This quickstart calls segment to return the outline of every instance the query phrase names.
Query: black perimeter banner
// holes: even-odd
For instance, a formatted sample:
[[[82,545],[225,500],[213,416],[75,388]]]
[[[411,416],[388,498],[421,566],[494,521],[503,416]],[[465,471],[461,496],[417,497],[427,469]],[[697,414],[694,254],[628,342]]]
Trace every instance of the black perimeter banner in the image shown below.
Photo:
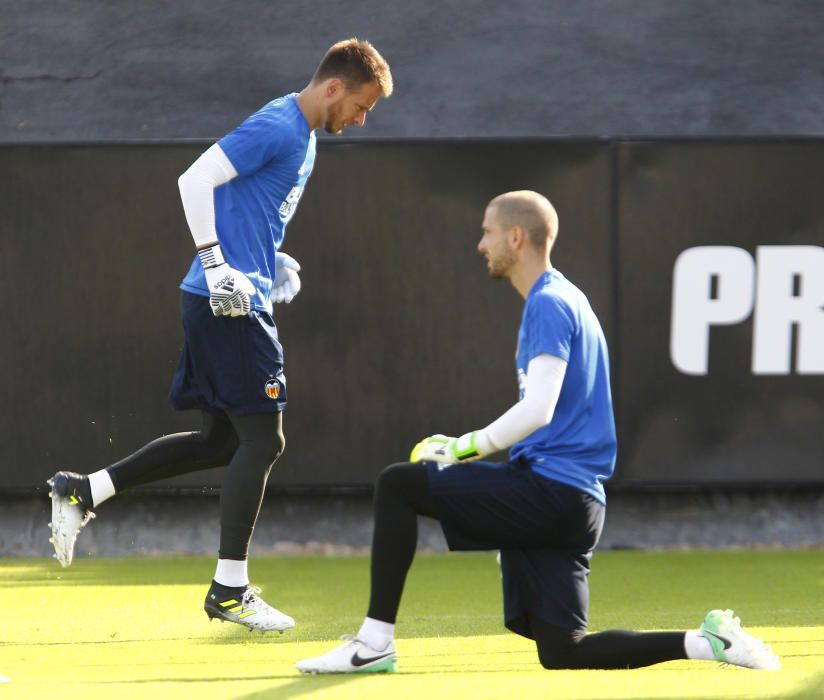
[[[490,198],[509,189],[535,189],[549,196],[560,213],[561,231],[552,262],[588,294],[610,341],[620,449],[614,484],[807,483],[824,481],[824,200],[821,196],[824,141],[770,142],[322,142],[315,173],[291,223],[283,249],[301,261],[303,290],[291,305],[276,310],[285,355],[290,399],[284,422],[288,447],[269,478],[272,487],[368,485],[386,464],[405,459],[415,441],[433,432],[460,433],[486,425],[518,399],[513,355],[523,302],[507,283],[489,279],[476,249],[484,207]],[[207,145],[24,146],[0,148],[0,259],[5,305],[0,356],[3,368],[2,489],[8,491],[37,488],[58,468],[89,472],[122,458],[159,435],[199,428],[198,414],[173,412],[165,401],[182,340],[177,287],[192,260],[193,248],[179,201],[176,179]],[[218,485],[221,473],[211,470],[158,484],[170,488]]]

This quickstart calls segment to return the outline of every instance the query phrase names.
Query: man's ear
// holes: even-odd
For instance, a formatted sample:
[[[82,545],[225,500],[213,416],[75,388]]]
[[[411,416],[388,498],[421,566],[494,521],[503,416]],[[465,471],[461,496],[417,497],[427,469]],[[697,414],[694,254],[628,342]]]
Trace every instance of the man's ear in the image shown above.
[[[520,249],[525,244],[527,235],[525,230],[519,225],[514,225],[508,233],[512,249]]]
[[[325,86],[324,93],[327,98],[336,97],[343,89],[343,83],[341,79],[337,78],[331,78],[326,81]]]

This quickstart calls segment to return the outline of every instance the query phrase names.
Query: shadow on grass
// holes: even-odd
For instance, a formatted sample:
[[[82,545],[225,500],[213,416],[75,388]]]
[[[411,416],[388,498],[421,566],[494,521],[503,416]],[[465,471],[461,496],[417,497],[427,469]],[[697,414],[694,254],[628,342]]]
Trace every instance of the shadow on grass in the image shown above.
[[[278,698],[279,700],[298,697],[302,695],[314,693],[342,685],[355,680],[364,674],[304,675],[290,675],[217,677],[167,678],[152,678],[128,681],[114,681],[103,683],[120,685],[162,683],[181,683],[228,682],[272,680],[289,680],[289,683],[239,696],[235,696],[236,700],[264,700],[268,698]]]
[[[815,677],[810,684],[799,692],[791,697],[794,700],[810,700],[814,699],[819,700],[824,697],[824,671]]]
[[[783,694],[772,696],[765,696],[763,700],[821,700],[824,696],[824,673],[819,673],[803,688],[797,692],[789,695]],[[669,700],[701,700],[693,696],[670,696]],[[637,696],[620,698],[611,698],[611,700],[638,700]],[[597,700],[592,696],[586,696],[578,700]],[[718,696],[706,696],[709,698],[714,698]]]
[[[302,695],[315,693],[342,685],[357,679],[358,674],[337,674],[333,675],[311,675],[294,678],[291,683],[237,697],[237,700],[264,700],[268,698],[276,698],[280,700],[298,697]]]
[[[227,682],[271,680],[291,680],[288,684],[276,686],[237,697],[237,700],[264,700],[268,698],[289,699],[329,689],[357,680],[362,674],[308,675],[294,676],[296,675],[284,675],[214,678],[157,678],[128,681],[117,681],[116,684],[142,684],[163,682],[180,683]],[[804,687],[792,695],[765,696],[765,700],[820,700],[824,697],[824,673],[819,673]],[[433,675],[433,671],[419,672],[400,672],[396,677],[400,681],[405,676]],[[504,672],[510,672],[514,669],[486,669],[471,672],[475,674],[484,674]],[[696,696],[670,696],[669,700],[697,700]],[[638,700],[638,696],[628,696],[623,698],[612,698],[612,700]],[[587,695],[578,700],[597,700],[595,696]],[[710,695],[706,698],[718,697]]]
[[[295,678],[291,683],[237,697],[240,700],[264,700],[268,698],[275,698],[282,699],[293,698],[335,687],[357,679],[360,674],[338,674],[340,675],[303,676]],[[824,696],[824,673],[820,673],[809,683],[795,694],[774,696],[774,700],[821,700]],[[634,696],[616,700],[637,700],[637,696]],[[401,674],[405,676],[421,675],[414,672]],[[680,699],[674,696],[669,700],[689,700],[685,697]],[[583,700],[594,700],[592,696],[586,696]],[[485,672],[496,672],[491,669]]]

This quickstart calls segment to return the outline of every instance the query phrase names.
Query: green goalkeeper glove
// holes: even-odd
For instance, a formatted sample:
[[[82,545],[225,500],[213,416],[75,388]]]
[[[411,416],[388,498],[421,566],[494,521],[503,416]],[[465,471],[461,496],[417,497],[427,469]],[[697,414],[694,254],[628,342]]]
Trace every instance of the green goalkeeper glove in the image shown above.
[[[453,464],[480,458],[482,454],[477,447],[476,442],[477,431],[473,431],[456,438],[438,434],[425,438],[415,445],[410,456],[410,462],[433,461],[445,464]]]

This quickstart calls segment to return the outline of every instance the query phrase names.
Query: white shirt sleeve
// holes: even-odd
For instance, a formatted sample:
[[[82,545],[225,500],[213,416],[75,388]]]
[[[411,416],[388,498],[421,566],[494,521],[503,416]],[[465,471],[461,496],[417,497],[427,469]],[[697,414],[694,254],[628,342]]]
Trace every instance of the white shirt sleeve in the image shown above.
[[[524,397],[496,420],[476,434],[476,444],[483,454],[487,454],[510,447],[540,428],[550,423],[559,397],[568,362],[548,354],[541,354],[529,361],[526,374]]]
[[[215,221],[214,198],[214,189],[237,176],[237,172],[229,159],[219,145],[215,143],[200,156],[178,179],[178,183],[186,219],[197,248],[199,249],[218,242]]]

